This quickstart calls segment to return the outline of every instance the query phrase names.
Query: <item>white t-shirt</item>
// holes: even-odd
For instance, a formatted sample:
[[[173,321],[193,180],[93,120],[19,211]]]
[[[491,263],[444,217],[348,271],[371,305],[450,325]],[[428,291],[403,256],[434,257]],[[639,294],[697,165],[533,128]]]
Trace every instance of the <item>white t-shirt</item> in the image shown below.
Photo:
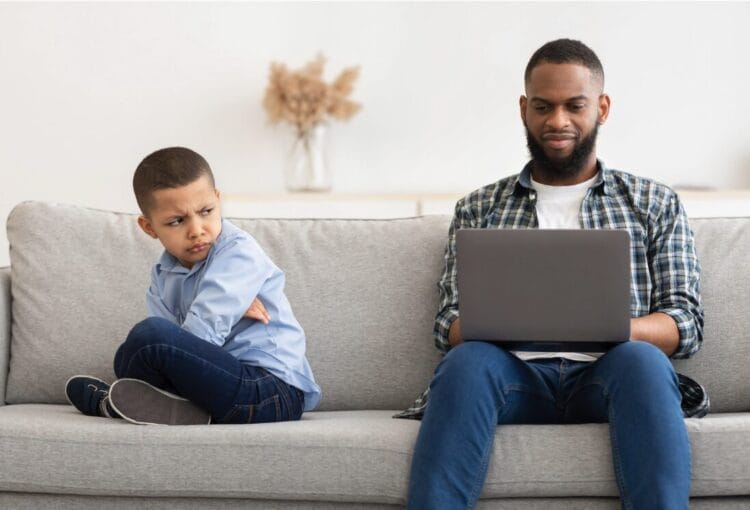
[[[590,179],[579,184],[568,186],[552,186],[539,183],[532,178],[531,184],[537,195],[536,208],[539,229],[580,229],[580,211],[582,202],[590,188],[596,180],[598,174]],[[513,353],[523,360],[554,358],[558,357],[578,361],[595,361],[602,353],[546,352],[537,352],[517,351]]]

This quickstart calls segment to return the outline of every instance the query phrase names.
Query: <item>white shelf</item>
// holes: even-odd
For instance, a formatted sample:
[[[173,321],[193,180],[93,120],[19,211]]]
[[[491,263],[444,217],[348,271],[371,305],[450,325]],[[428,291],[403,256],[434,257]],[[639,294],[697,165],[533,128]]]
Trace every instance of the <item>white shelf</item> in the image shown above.
[[[310,193],[227,194],[223,195],[223,213],[228,217],[308,218],[387,218],[408,217],[430,214],[453,215],[455,204],[466,193],[385,193],[377,194],[355,193]],[[678,191],[689,217],[750,217],[750,190],[697,191],[691,190]]]
[[[222,194],[223,214],[230,217],[319,218],[390,218],[418,216],[424,214],[451,214],[456,201],[464,195],[460,193],[450,194],[369,194],[347,193],[283,193],[261,194]]]
[[[750,217],[750,190],[703,191],[683,191],[677,190],[689,217],[697,218],[714,217]]]

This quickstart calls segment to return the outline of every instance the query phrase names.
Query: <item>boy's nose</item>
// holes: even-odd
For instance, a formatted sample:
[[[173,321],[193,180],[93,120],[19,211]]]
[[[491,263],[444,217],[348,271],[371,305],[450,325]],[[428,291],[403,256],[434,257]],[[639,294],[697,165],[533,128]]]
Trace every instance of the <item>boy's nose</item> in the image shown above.
[[[189,228],[188,233],[189,238],[195,238],[200,236],[202,229],[199,223],[192,223]]]

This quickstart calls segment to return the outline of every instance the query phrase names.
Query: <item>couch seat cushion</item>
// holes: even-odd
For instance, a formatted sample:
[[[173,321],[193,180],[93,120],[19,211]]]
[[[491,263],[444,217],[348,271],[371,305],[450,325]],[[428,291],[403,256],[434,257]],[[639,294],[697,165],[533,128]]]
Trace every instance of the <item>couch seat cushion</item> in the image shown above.
[[[391,419],[392,411],[348,411],[307,413],[302,421],[273,424],[192,426],[180,427],[130,425],[119,420],[85,417],[69,406],[34,404],[0,406],[0,451],[4,452],[0,475],[0,491],[137,496],[161,496],[255,498],[404,504],[412,451],[419,425],[417,421]],[[607,424],[507,426],[498,429],[492,461],[483,497],[617,496],[611,463]],[[688,421],[694,455],[693,496],[750,494],[750,414],[726,414]]]

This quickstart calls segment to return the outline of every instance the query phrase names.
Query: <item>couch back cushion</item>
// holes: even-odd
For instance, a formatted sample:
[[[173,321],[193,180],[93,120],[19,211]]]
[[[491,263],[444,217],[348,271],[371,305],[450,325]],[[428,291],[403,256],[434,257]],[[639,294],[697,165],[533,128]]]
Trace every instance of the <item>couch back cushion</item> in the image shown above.
[[[287,295],[307,337],[307,355],[324,397],[318,409],[397,409],[407,406],[427,386],[439,357],[431,337],[437,302],[437,279],[440,273],[449,219],[441,216],[391,220],[313,220],[231,219],[254,236],[287,277]],[[142,233],[136,224],[136,216],[63,205],[29,202],[18,205],[7,219],[11,261],[12,323],[11,356],[6,401],[10,403],[65,403],[64,382],[73,374],[91,374],[107,380],[113,380],[112,357],[132,325],[146,316],[144,297],[149,281],[149,269],[161,252],[161,244]]]
[[[750,329],[748,325],[750,314],[750,218],[697,218],[689,221],[695,236],[696,250],[701,266],[701,293],[705,314],[704,339],[702,348],[695,356],[687,360],[675,360],[674,364],[677,370],[696,379],[707,388],[713,412],[750,412],[750,378],[747,365],[750,361]]]
[[[287,276],[287,293],[294,310],[307,335],[307,355],[324,395],[319,409],[396,409],[406,406],[425,388],[439,359],[431,335],[437,303],[436,282],[441,272],[449,218],[435,216],[393,220],[316,220],[232,219],[234,223],[252,234]],[[11,359],[6,400],[10,403],[36,402],[65,403],[63,384],[72,374],[85,373],[112,380],[112,355],[132,325],[146,315],[144,300],[150,267],[161,251],[160,244],[144,235],[136,226],[135,216],[62,205],[28,202],[15,207],[8,220],[8,237],[11,249],[12,323]],[[674,361],[677,369],[706,385],[715,412],[750,411],[750,378],[746,376],[750,350],[750,334],[746,326],[750,311],[750,218],[693,219],[691,223],[702,268],[702,294],[705,311],[704,345],[692,359]]]

